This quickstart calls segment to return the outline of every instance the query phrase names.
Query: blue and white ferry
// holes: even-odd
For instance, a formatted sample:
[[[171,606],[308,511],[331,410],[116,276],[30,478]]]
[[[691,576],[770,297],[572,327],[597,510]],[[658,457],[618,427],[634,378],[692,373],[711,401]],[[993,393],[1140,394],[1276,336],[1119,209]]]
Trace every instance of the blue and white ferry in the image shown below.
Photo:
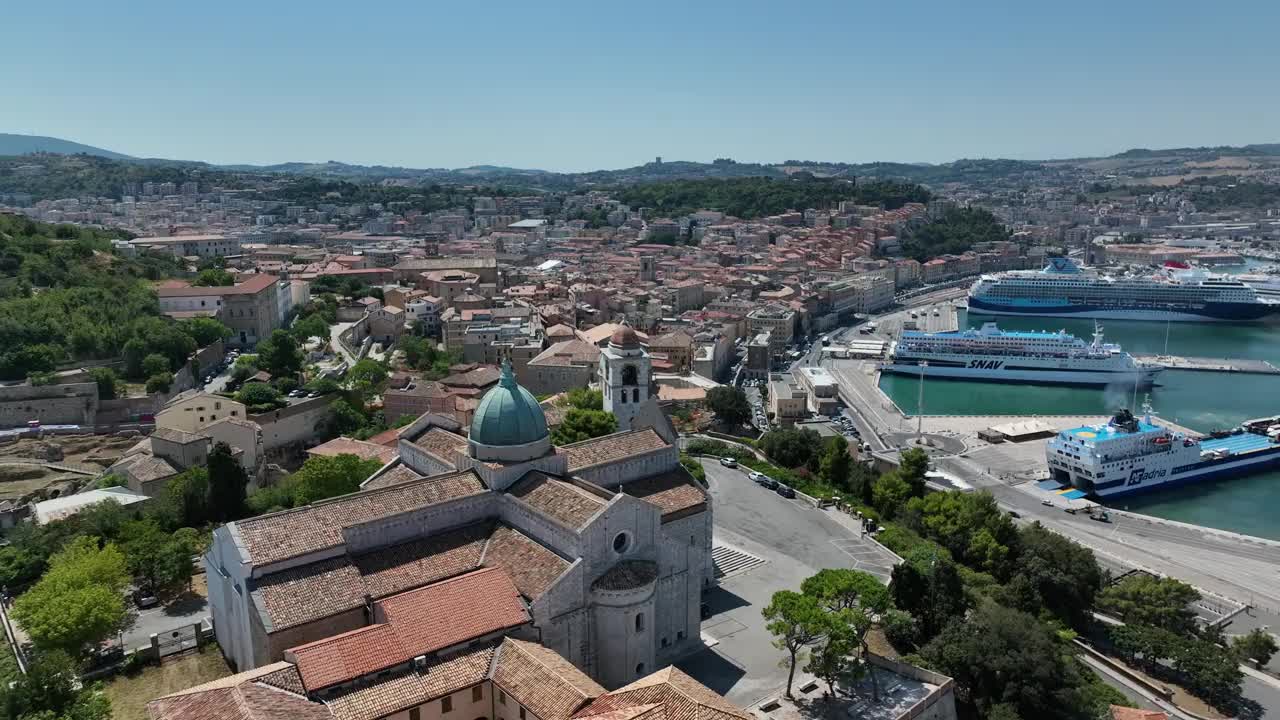
[[[1123,409],[1105,423],[1078,427],[1060,432],[1046,443],[1046,457],[1051,478],[1061,485],[1070,485],[1090,495],[1103,499],[1218,479],[1248,475],[1280,464],[1280,417],[1252,420],[1230,431],[1216,431],[1204,437],[1178,432],[1154,422],[1148,408],[1141,419]]]
[[[1202,271],[1162,271],[1149,275],[1112,276],[1083,270],[1068,258],[1051,258],[1049,264],[1041,271],[1012,271],[981,276],[970,289],[968,299],[969,312],[980,315],[1052,316],[1130,320],[1246,322],[1259,320],[1280,310],[1280,301],[1262,297],[1254,287],[1235,278],[1207,274]]]
[[[984,323],[980,329],[933,333],[905,330],[890,347],[890,361],[881,365],[881,371],[911,375],[995,382],[1096,386],[1127,385],[1151,386],[1164,367],[1158,364],[1139,361],[1116,344],[1104,342],[1100,326],[1096,329],[1091,343],[1066,332],[1020,331],[1001,331],[995,323]]]

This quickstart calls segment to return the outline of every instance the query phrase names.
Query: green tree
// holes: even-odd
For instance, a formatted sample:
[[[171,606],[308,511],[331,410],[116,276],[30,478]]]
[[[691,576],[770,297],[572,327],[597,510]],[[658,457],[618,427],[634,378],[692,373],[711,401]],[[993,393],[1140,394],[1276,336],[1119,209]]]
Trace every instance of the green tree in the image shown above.
[[[145,385],[145,391],[148,393],[168,393],[171,389],[174,381],[174,377],[172,373],[166,371],[149,376]]]
[[[328,430],[330,434],[338,436],[349,436],[358,432],[368,424],[369,420],[362,410],[357,408],[344,398],[338,397],[329,404],[331,410]]]
[[[283,405],[284,401],[278,391],[269,384],[260,382],[251,382],[243,385],[236,395],[236,399],[247,406],[250,412],[258,413],[273,410]]]
[[[181,527],[201,527],[212,517],[209,505],[209,481],[207,468],[193,467],[177,475],[168,482],[156,510],[157,515],[164,518],[167,526],[172,530]]]
[[[954,561],[943,552],[922,546],[908,552],[903,562],[894,567],[890,586],[895,606],[910,613],[917,621],[921,634],[926,638],[932,638],[953,620],[965,613],[966,601],[962,580]]]
[[[725,386],[718,386],[708,391],[706,397],[706,406],[724,423],[731,426],[739,426],[751,417],[751,406],[744,393],[740,388]]]
[[[564,445],[610,434],[617,431],[617,422],[615,416],[611,413],[600,410],[590,410],[572,407],[565,413],[562,423],[553,430],[551,440],[556,445]]]
[[[1075,666],[1067,661],[1067,650],[1060,645],[1054,633],[1030,615],[989,603],[977,607],[962,621],[951,624],[921,649],[921,654],[929,667],[954,678],[960,696],[976,705],[981,717],[1001,705],[1012,706],[1001,711],[1003,717],[1009,717],[1009,710],[1016,710],[1017,716],[1028,718],[1071,718],[1079,709],[1077,691],[1084,683]]]
[[[232,334],[231,329],[214,318],[197,317],[180,322],[181,329],[193,338],[198,347],[205,347],[218,341],[224,341],[230,338]]]
[[[208,268],[200,271],[192,283],[193,286],[207,287],[220,286],[230,286],[234,284],[234,277],[226,270],[214,268]]]
[[[763,434],[758,442],[758,446],[769,458],[782,467],[791,468],[803,467],[809,465],[811,460],[822,448],[821,436],[817,432],[807,428],[801,429],[787,429],[771,430]]]
[[[788,653],[788,676],[786,696],[791,699],[795,669],[803,651],[823,638],[829,629],[828,617],[814,597],[791,591],[783,590],[774,593],[768,606],[761,611],[767,623],[766,627],[774,637],[774,646]]]
[[[117,398],[119,378],[113,369],[106,367],[99,367],[88,370],[90,377],[97,383],[98,389],[98,395],[100,400],[108,400]]]
[[[602,390],[586,388],[573,388],[565,393],[561,403],[565,407],[599,411],[603,410],[603,395]]]
[[[1192,604],[1200,599],[1200,593],[1189,585],[1177,579],[1165,577],[1161,578],[1145,574],[1133,574],[1105,588],[1096,596],[1099,610],[1113,615],[1128,623],[1154,626],[1185,636],[1195,634],[1197,627]]]
[[[365,358],[355,363],[348,371],[346,377],[346,382],[349,388],[357,392],[364,402],[368,402],[373,398],[381,394],[385,390],[389,376],[389,371],[386,365],[376,360]]]
[[[249,479],[245,470],[232,454],[230,446],[224,442],[217,442],[208,455],[207,466],[209,493],[208,505],[212,522],[223,523],[243,517]]]
[[[989,211],[981,208],[956,208],[948,211],[938,218],[906,234],[903,240],[903,252],[921,263],[942,254],[956,254],[970,250],[978,243],[1007,241],[1011,235],[997,217]]]
[[[122,546],[128,566],[139,587],[157,595],[174,590],[189,583],[194,571],[191,548],[188,544],[175,540],[175,536],[165,531],[153,519],[127,523],[121,531]]]
[[[1072,627],[1083,628],[1090,622],[1095,597],[1102,585],[1102,573],[1091,550],[1055,532],[1049,530],[1037,522],[1020,528],[1018,541],[1019,553],[1009,586],[1019,583],[1034,595],[1033,607],[1044,607]]]
[[[848,488],[849,482],[852,470],[853,460],[849,452],[848,443],[843,437],[832,437],[827,442],[820,464],[820,476],[830,484],[839,488]]]
[[[160,374],[170,372],[172,369],[168,358],[161,354],[153,353],[146,356],[142,362],[142,372],[144,376],[151,377]]]
[[[829,695],[835,696],[837,680],[853,673],[856,667],[852,656],[858,649],[860,625],[869,627],[870,623],[862,613],[851,610],[846,610],[828,615],[824,618],[824,635],[821,641],[811,652],[804,670],[827,683]]]
[[[302,369],[304,360],[302,353],[296,340],[286,330],[278,329],[273,331],[270,337],[260,342],[257,347],[258,365],[274,376],[281,377],[295,374]]]
[[[881,616],[889,610],[892,604],[889,590],[869,573],[848,569],[825,569],[803,581],[801,589],[803,594],[814,597],[828,613],[833,627],[816,666],[826,672],[854,670],[871,674],[874,699],[878,700],[878,683],[872,666],[867,659],[870,653],[866,637],[872,625],[871,619],[873,615]],[[847,656],[857,650],[860,661],[855,664],[847,660],[843,663],[829,654],[839,649]],[[826,680],[834,693],[832,677],[813,673]],[[834,641],[836,648],[830,648]]]
[[[1274,637],[1269,632],[1255,627],[1249,633],[1232,638],[1231,645],[1232,649],[1242,662],[1249,660],[1255,661],[1258,666],[1265,666],[1276,652],[1280,650]]]
[[[124,556],[112,543],[100,549],[95,538],[79,536],[50,558],[48,571],[30,590],[18,597],[13,606],[13,617],[40,650],[58,650],[77,656],[111,636],[121,628],[126,618],[123,592],[129,577]]]
[[[888,588],[868,572],[850,569],[839,568],[837,569],[825,569],[806,579],[801,586],[802,593],[814,597],[824,609],[833,613],[856,608],[862,608],[871,613],[879,614],[888,610],[892,604]]]
[[[326,339],[330,336],[329,325],[320,314],[314,313],[295,321],[289,331],[294,338],[300,343],[304,343],[313,336]]]
[[[376,459],[365,460],[349,453],[328,457],[310,457],[287,481],[292,490],[294,505],[299,506],[325,499],[355,492],[359,489],[360,484],[380,468],[382,463]]]
[[[7,682],[0,689],[0,718],[8,720],[111,720],[111,703],[98,685],[79,686],[77,680],[80,674],[76,661],[68,654],[57,650],[39,653],[31,663],[26,674],[17,674],[12,680],[12,688]]]
[[[900,477],[910,485],[914,496],[925,496],[925,490],[926,474],[929,470],[929,457],[921,448],[909,448],[901,452],[898,470]]]
[[[876,509],[885,520],[891,520],[905,508],[907,501],[911,496],[911,489],[909,484],[900,477],[895,470],[881,475],[874,483],[872,491],[873,504]]]
[[[970,493],[951,491],[931,493],[921,498],[913,498],[908,502],[910,525],[918,532],[942,545],[956,558],[976,569],[991,573],[1001,578],[1007,577],[1010,569],[1007,565],[1018,539],[1018,532],[1008,515],[999,508],[993,496],[987,491]]]

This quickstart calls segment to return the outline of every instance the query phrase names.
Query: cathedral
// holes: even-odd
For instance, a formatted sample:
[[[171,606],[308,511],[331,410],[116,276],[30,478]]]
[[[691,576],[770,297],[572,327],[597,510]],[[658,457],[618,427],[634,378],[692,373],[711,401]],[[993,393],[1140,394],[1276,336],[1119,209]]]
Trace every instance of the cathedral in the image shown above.
[[[604,688],[626,687],[700,648],[701,593],[712,584],[712,506],[706,490],[680,465],[675,433],[653,400],[650,361],[632,329],[624,324],[613,335],[599,362],[605,409],[617,416],[619,429],[615,434],[563,446],[553,445],[543,408],[504,363],[500,382],[481,399],[467,433],[447,418],[426,414],[399,432],[397,457],[366,480],[359,492],[302,507],[235,522],[217,529],[205,558],[215,633],[226,657],[240,671],[312,658],[312,666],[349,668],[331,688],[367,681],[349,677],[370,664],[347,657],[351,637],[369,638],[375,646],[394,648],[384,661],[428,666],[463,648],[504,639],[548,648]]]

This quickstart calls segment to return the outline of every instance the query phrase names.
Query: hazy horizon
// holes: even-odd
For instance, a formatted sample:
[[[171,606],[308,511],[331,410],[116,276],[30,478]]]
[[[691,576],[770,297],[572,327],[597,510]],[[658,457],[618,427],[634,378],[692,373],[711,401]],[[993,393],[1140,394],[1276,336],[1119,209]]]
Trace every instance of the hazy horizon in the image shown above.
[[[456,168],[490,165],[569,172],[631,167],[660,156],[668,160],[778,162],[790,159],[842,162],[947,162],[962,158],[1051,159],[1106,156],[1129,149],[1234,145],[1275,141],[1271,118],[1280,116],[1280,97],[1266,92],[1275,60],[1268,29],[1280,21],[1280,6],[1253,1],[1212,8],[1187,2],[1166,3],[1157,11],[1094,0],[1050,7],[924,2],[908,6],[820,1],[782,13],[774,3],[658,3],[625,10],[581,2],[542,6],[498,2],[474,7],[379,2],[352,8],[334,3],[226,3],[215,8],[143,0],[126,8],[78,2],[73,9],[35,4],[17,5],[6,14],[16,32],[0,50],[0,79],[8,99],[0,105],[0,128],[7,132],[58,137],[134,156],[253,165],[334,160],[353,164]]]

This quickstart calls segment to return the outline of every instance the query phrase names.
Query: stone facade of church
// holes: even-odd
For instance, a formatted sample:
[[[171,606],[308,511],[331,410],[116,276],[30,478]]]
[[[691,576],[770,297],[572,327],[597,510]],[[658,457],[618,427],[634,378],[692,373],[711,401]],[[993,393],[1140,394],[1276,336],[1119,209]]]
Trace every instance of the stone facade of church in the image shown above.
[[[710,496],[680,465],[674,432],[648,394],[648,360],[628,328],[620,328],[601,357],[607,384],[606,404],[628,392],[622,432],[561,447],[551,445],[542,409],[506,368],[500,383],[483,398],[466,437],[453,422],[426,414],[400,433],[398,457],[365,482],[360,492],[296,509],[231,523],[218,529],[205,559],[214,627],[225,656],[241,671],[277,662],[298,646],[377,624],[381,601],[485,569],[494,569],[514,583],[530,621],[503,631],[508,636],[532,640],[560,654],[605,687],[622,687],[700,648],[701,593],[714,582],[711,554],[712,514]],[[623,375],[623,366],[636,367],[636,376]]]

